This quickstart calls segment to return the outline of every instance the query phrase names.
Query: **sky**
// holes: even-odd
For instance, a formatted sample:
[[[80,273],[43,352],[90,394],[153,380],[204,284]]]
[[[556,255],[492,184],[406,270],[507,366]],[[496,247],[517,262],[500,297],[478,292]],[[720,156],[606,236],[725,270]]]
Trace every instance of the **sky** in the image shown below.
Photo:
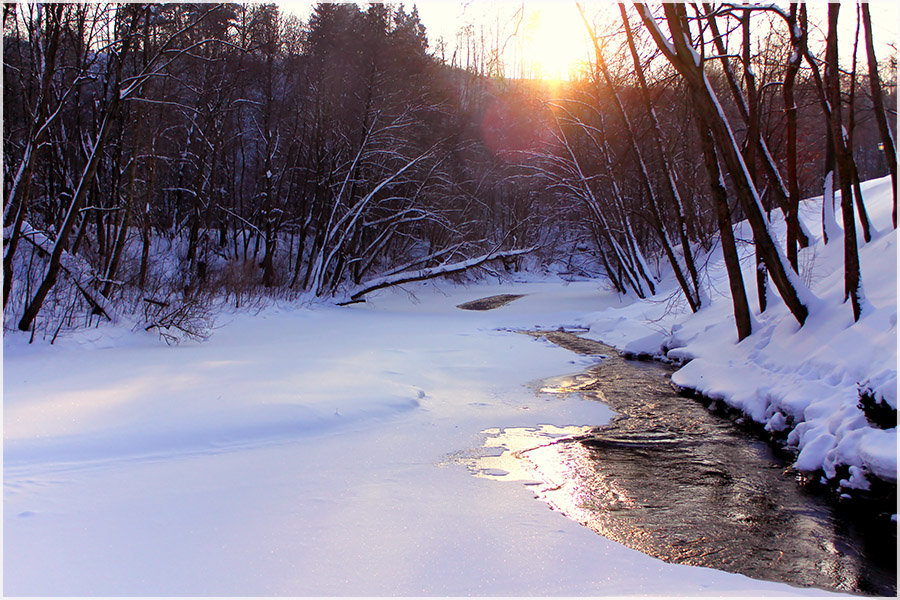
[[[455,49],[457,65],[466,66],[466,26],[470,27],[468,34],[480,44],[483,38],[488,47],[495,46],[503,49],[506,64],[505,75],[512,76],[567,78],[589,55],[589,45],[584,26],[574,1],[538,1],[518,2],[507,0],[489,2],[485,0],[427,0],[420,2],[405,2],[408,10],[415,4],[428,33],[430,48],[440,57],[442,39],[444,60],[451,63]],[[889,52],[887,44],[893,43],[896,48],[899,14],[896,2],[875,1],[870,3],[876,38],[876,52],[880,58]],[[849,56],[851,42],[856,25],[855,2],[842,2],[840,39],[842,43],[842,52]],[[605,14],[618,20],[618,10],[613,2],[587,0],[583,5],[589,18],[601,20]],[[280,5],[305,19],[314,4],[305,2],[285,2]],[[817,11],[824,20],[824,2],[810,3],[810,18],[815,20]]]

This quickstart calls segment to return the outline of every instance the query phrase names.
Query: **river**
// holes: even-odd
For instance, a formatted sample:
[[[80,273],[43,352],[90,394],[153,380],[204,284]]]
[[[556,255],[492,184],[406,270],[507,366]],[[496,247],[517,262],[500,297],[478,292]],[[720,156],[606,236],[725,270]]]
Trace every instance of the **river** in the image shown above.
[[[623,360],[612,348],[565,332],[544,332],[539,335],[567,349],[602,359],[583,372],[547,379],[534,386],[537,394],[544,398],[562,394],[576,394],[608,404],[618,415],[606,425],[511,427],[486,430],[485,446],[466,461],[474,475],[504,481],[520,481],[532,487],[536,496],[557,510],[608,538],[668,562],[708,567],[798,586],[872,595],[896,596],[896,531],[894,523],[853,518],[859,511],[849,511],[804,486],[801,478],[768,442],[709,410],[701,403],[678,395],[667,382],[673,369],[660,363]]]

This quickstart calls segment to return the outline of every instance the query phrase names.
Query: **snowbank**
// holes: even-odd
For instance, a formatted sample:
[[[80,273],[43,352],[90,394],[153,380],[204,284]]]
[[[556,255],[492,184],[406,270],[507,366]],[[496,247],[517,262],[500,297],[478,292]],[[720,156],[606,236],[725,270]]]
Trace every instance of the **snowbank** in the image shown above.
[[[673,383],[736,407],[771,432],[782,436],[798,452],[795,467],[804,472],[823,472],[826,478],[835,479],[846,470],[850,477],[834,481],[842,488],[869,488],[868,475],[895,482],[897,477],[896,426],[885,430],[870,422],[859,407],[861,391],[869,394],[876,401],[896,409],[897,335],[897,235],[891,224],[891,183],[888,177],[862,185],[868,212],[878,231],[871,242],[860,247],[863,283],[871,308],[854,324],[851,307],[843,301],[843,247],[840,238],[825,245],[821,239],[800,252],[801,275],[821,301],[801,329],[770,285],[768,294],[770,307],[765,313],[754,312],[754,333],[738,344],[731,309],[731,298],[721,252],[717,247],[710,256],[708,280],[712,302],[694,315],[672,300],[672,287],[654,298],[622,308],[612,308],[586,316],[590,336],[634,354],[647,354],[688,363],[673,375]],[[811,232],[821,231],[821,197],[802,203],[801,216]],[[743,275],[752,309],[756,308],[754,261],[750,248],[743,248]],[[783,239],[786,230],[780,214],[772,213],[773,231]],[[742,222],[736,232],[738,239],[752,239],[748,225]]]

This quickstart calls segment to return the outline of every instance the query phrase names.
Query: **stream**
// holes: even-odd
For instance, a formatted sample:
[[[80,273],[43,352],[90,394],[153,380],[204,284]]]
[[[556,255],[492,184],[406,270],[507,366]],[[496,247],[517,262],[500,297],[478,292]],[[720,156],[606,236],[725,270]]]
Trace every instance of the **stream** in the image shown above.
[[[896,596],[897,531],[891,522],[867,523],[847,518],[847,511],[804,487],[786,459],[776,454],[769,442],[751,434],[697,402],[678,395],[667,382],[673,369],[660,363],[624,360],[611,347],[563,331],[531,333],[580,354],[602,357],[600,362],[579,373],[546,379],[535,388],[541,396],[575,394],[605,403],[618,414],[604,426],[557,427],[552,425],[488,429],[484,447],[464,461],[474,475],[502,481],[522,481],[554,509],[612,540],[668,562],[707,567],[802,587],[881,596]]]

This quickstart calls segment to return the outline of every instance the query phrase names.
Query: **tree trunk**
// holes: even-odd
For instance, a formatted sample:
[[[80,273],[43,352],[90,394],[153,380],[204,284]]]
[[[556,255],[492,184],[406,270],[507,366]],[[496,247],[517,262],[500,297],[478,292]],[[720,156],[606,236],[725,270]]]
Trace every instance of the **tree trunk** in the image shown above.
[[[644,298],[645,294],[638,275],[634,270],[633,266],[628,264],[628,258],[625,251],[616,240],[609,224],[606,213],[601,207],[582,170],[576,155],[557,119],[558,128],[560,141],[566,149],[574,176],[577,180],[577,186],[581,190],[578,196],[584,203],[608,246],[616,260],[616,265],[620,271],[619,280],[626,276],[629,285],[640,298]],[[618,188],[614,178],[610,178],[613,188],[613,196],[618,195]],[[606,153],[601,152],[604,165],[608,167],[609,163],[604,159],[608,158]]]
[[[742,93],[729,58],[730,54],[726,47],[724,37],[720,34],[712,5],[704,3],[704,8],[716,48],[721,60],[725,76],[740,116],[750,128],[750,108]],[[762,161],[766,174],[773,184],[772,189],[776,196],[776,200],[786,219],[790,217],[790,188],[785,183],[761,134],[761,128],[757,127],[753,136],[748,133],[748,144],[752,144]],[[797,242],[802,249],[810,244],[810,236],[803,224],[797,221],[795,234]]]
[[[128,193],[123,215],[118,230],[104,278],[105,279],[101,293],[105,297],[109,297],[121,257],[123,253],[135,201],[135,189],[137,166],[139,159],[138,155],[141,145],[142,122],[140,111],[136,113],[137,130],[135,134],[135,146],[130,167],[128,186]]]
[[[728,276],[732,299],[734,318],[738,333],[738,342],[752,334],[752,321],[742,275],[739,256],[737,250],[728,207],[727,193],[718,163],[714,143],[708,129],[701,121],[696,121],[706,168],[709,177],[713,201],[716,212],[722,250]]]
[[[799,207],[800,197],[798,171],[797,148],[798,110],[795,100],[794,93],[795,82],[802,58],[801,54],[795,49],[789,60],[784,78],[783,95],[786,119],[786,142],[788,193],[788,211],[786,219],[787,231],[787,251],[788,259],[795,273],[799,273],[798,254],[799,214]],[[798,4],[793,2],[790,6],[790,17],[788,23],[790,29],[799,31],[805,36],[806,6],[800,8],[800,29],[797,29],[798,11]]]
[[[860,4],[865,34],[866,49],[872,100],[876,120],[881,137],[883,149],[891,175],[893,195],[893,207],[892,216],[894,229],[897,229],[897,159],[894,141],[887,120],[884,104],[882,87],[874,47],[870,12],[868,4],[864,2]]]
[[[142,293],[145,288],[147,274],[149,266],[149,254],[151,242],[150,229],[150,204],[152,197],[155,179],[156,163],[156,138],[154,137],[151,143],[149,171],[149,180],[147,184],[141,224],[141,233],[142,245],[141,258],[139,272],[139,288]]]
[[[751,63],[751,33],[750,29],[751,9],[745,8],[741,16],[742,36],[742,60],[747,99],[747,116],[746,120],[748,128],[744,148],[744,158],[750,178],[755,188],[759,190],[759,183],[757,173],[757,142],[760,138],[759,106],[755,72]],[[760,252],[760,245],[756,244],[756,282],[758,303],[760,312],[765,312],[768,306],[767,295],[768,273]],[[715,20],[711,15],[710,19]]]
[[[829,124],[841,182],[841,208],[844,225],[845,298],[850,297],[855,321],[860,319],[864,298],[858,253],[852,189],[853,173],[852,157],[846,144],[841,114],[842,110],[841,105],[838,65],[837,29],[840,4],[833,3],[828,5],[828,32],[826,48],[826,61],[828,72],[832,73],[828,80],[828,93],[831,108]]]
[[[823,180],[823,196],[822,219],[823,238],[826,245],[831,241],[840,237],[840,229],[836,221],[835,214],[835,178],[836,162],[834,143],[830,132],[826,142],[825,169],[825,174]]]
[[[683,201],[678,190],[677,179],[677,173],[664,146],[664,137],[651,100],[649,89],[642,69],[624,4],[619,4],[620,13],[625,29],[628,44],[645,107],[650,117],[653,142],[661,159],[666,178],[668,197],[675,212],[676,226],[679,236],[686,263],[693,285],[693,289],[696,296],[698,307],[700,303],[699,281],[689,242]]]
[[[30,194],[32,174],[36,158],[42,142],[45,137],[48,123],[48,109],[60,35],[62,28],[62,14],[65,9],[64,4],[45,5],[47,29],[46,35],[47,43],[44,55],[40,93],[34,113],[34,119],[21,162],[4,206],[4,227],[6,223],[9,211],[16,206],[16,215],[10,237],[5,242],[5,250],[3,262],[3,309],[7,304],[11,291],[13,276],[13,261],[27,211]]]
[[[689,283],[673,250],[666,231],[658,199],[650,178],[640,145],[630,119],[621,100],[619,92],[612,78],[595,34],[582,10],[581,16],[592,39],[597,64],[612,95],[617,112],[626,129],[632,151],[638,163],[640,184],[649,202],[652,219],[652,224],[691,310],[696,313],[700,307],[699,284],[692,255],[685,231],[683,218],[677,220],[686,268],[691,279]]]
[[[857,24],[854,40],[850,90],[848,101],[847,147],[852,159],[853,138],[856,125],[856,107],[855,103],[856,97],[858,43],[861,20],[859,16],[859,10],[857,10]],[[872,239],[872,231],[873,227],[867,213],[861,190],[859,175],[855,160],[851,162],[853,195],[862,228],[864,241],[868,244]]]

